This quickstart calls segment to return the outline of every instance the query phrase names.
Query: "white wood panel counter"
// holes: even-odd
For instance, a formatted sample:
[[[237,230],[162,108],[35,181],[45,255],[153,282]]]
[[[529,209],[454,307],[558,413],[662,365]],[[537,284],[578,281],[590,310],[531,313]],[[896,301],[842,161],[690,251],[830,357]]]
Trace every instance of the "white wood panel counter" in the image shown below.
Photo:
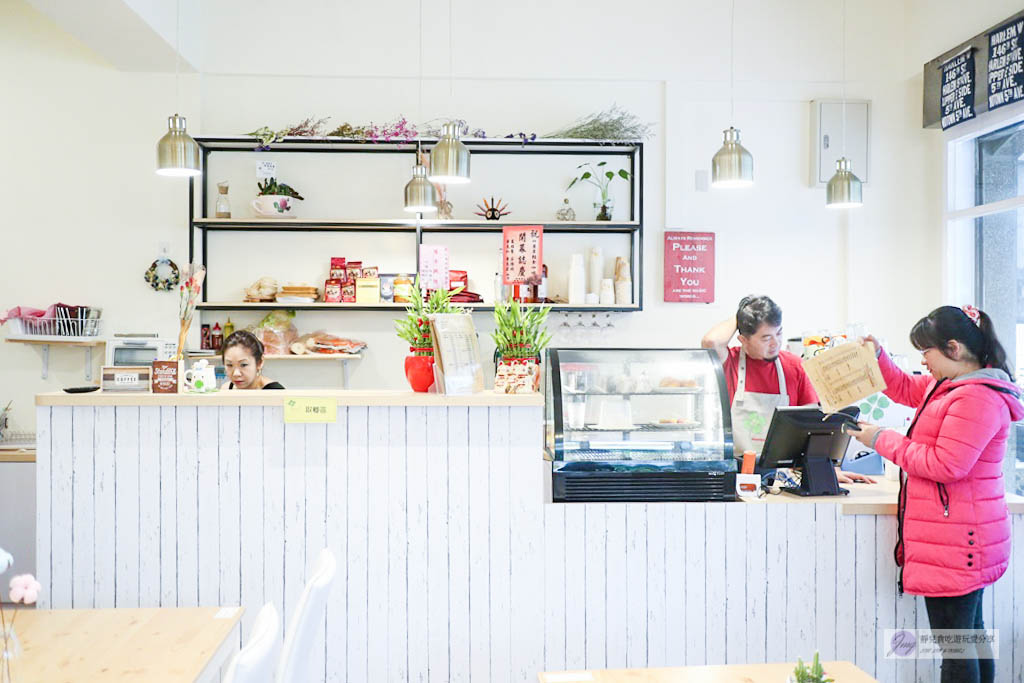
[[[340,567],[315,655],[329,681],[536,681],[540,671],[805,660],[817,649],[825,660],[849,660],[882,681],[934,681],[935,662],[885,659],[883,628],[927,625],[923,599],[897,595],[892,551],[897,527],[894,515],[843,514],[843,504],[545,504],[540,398],[483,395],[469,399],[338,391],[338,420],[330,424],[283,424],[281,392],[221,392],[212,396],[41,395],[37,409],[38,575],[44,586],[42,608],[244,605],[243,639],[262,603],[273,600],[289,619],[319,549],[332,547]],[[1024,681],[1024,515],[1014,514],[1011,571],[984,596],[986,625],[1001,629],[997,680]]]

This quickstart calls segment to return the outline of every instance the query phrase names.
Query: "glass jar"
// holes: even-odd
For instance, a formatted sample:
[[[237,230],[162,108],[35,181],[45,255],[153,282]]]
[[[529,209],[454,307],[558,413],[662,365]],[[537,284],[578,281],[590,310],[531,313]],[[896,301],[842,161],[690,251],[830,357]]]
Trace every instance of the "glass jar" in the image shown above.
[[[412,298],[412,293],[413,281],[408,275],[400,274],[394,279],[393,286],[393,299],[395,303],[410,303]]]
[[[19,640],[12,624],[8,623],[5,628],[0,629],[0,683],[15,683],[19,680],[17,676],[17,662],[22,652]]]

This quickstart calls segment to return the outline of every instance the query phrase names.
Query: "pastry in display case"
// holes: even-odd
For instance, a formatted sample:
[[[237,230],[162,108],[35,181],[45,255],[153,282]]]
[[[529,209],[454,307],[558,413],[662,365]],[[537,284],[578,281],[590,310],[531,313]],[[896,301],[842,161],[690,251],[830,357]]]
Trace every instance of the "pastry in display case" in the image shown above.
[[[705,349],[588,349],[550,349],[545,378],[545,405],[546,457],[552,461],[552,489],[555,502],[641,501],[735,501],[736,462],[734,458],[728,396],[722,365],[713,351]]]

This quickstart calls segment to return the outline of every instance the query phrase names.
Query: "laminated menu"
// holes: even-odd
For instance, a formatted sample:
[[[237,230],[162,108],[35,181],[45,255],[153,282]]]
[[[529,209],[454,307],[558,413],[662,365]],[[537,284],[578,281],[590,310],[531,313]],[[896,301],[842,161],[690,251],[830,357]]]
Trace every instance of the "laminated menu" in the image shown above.
[[[483,370],[477,336],[471,315],[467,313],[433,314],[429,316],[434,349],[435,365],[435,383],[439,392],[452,395],[477,393],[484,390]]]
[[[886,385],[881,373],[873,344],[847,343],[824,351],[803,362],[803,367],[818,395],[823,412],[827,414],[838,412],[841,408],[846,407],[885,389]]]

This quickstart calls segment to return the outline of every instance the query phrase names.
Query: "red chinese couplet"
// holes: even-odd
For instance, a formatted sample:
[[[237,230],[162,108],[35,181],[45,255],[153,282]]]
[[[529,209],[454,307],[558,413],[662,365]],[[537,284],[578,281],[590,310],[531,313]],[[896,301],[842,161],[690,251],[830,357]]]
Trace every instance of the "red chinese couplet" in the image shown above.
[[[715,234],[710,232],[697,232],[665,231],[664,256],[664,301],[673,302],[710,303],[714,301],[715,243]]]
[[[508,226],[503,228],[503,283],[507,285],[540,285],[542,280],[543,256],[543,226]]]

